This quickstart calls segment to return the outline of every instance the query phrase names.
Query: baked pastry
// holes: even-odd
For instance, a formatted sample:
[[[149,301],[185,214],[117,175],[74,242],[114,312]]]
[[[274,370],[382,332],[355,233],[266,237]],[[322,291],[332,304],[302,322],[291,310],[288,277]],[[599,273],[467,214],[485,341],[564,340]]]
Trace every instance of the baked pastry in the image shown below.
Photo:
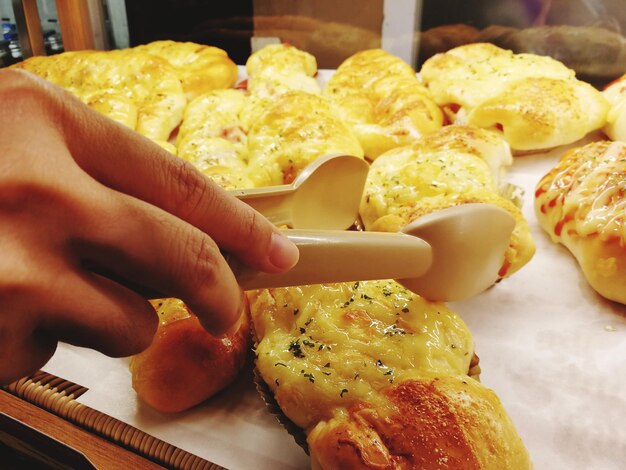
[[[626,141],[626,74],[608,85],[603,91],[603,94],[611,106],[607,115],[606,124],[603,129],[607,136],[613,140]]]
[[[111,118],[123,123],[149,138],[163,142],[168,140],[173,130],[180,124],[187,101],[180,82],[170,64],[163,59],[147,53],[130,49],[106,51],[73,51],[51,56],[36,56],[14,65],[15,67],[25,69],[69,90],[84,102]]]
[[[185,111],[184,117],[177,136],[178,155],[192,163],[203,173],[225,189],[240,189],[253,187],[253,183],[248,177],[248,154],[247,133],[240,115],[249,103],[248,96],[243,91],[234,89],[211,91],[190,102]]]
[[[150,53],[166,60],[171,64],[177,76],[181,82],[188,101],[192,100],[202,94],[212,90],[230,88],[235,84],[238,74],[237,66],[228,56],[224,50],[216,47],[189,42],[180,42],[168,40],[162,40],[135,47],[134,50]]]
[[[252,320],[257,338],[256,363],[259,372],[285,415],[306,433],[313,468],[331,469],[378,468],[530,468],[527,452],[496,395],[467,374],[475,351],[471,334],[461,319],[442,303],[429,303],[393,281],[370,281],[364,282],[318,285],[249,292]]]
[[[255,104],[262,109],[256,112],[256,119],[252,120],[248,135],[249,167],[249,177],[257,187],[291,183],[302,169],[318,157],[333,154],[343,154],[363,157],[363,151],[358,141],[349,128],[337,115],[335,110],[327,100],[320,96],[300,91],[290,91],[279,95],[272,100]]]
[[[291,183],[302,169],[318,157],[338,153],[363,157],[363,150],[348,126],[339,119],[336,109],[325,98],[301,89],[300,79],[303,75],[314,81],[318,92],[319,88],[313,76],[316,71],[315,59],[309,54],[287,45],[272,45],[264,48],[250,56],[246,66],[249,73],[248,90],[219,90],[200,96],[188,105],[177,139],[178,154],[195,164],[202,172],[229,190]]]
[[[317,65],[315,57],[308,53],[288,44],[272,44],[264,47],[250,56],[246,63],[246,70],[248,75],[247,84],[247,89],[254,95],[261,98],[270,98],[276,95],[292,90],[300,90],[316,94],[320,94],[320,87],[315,78],[317,71]]]
[[[453,122],[500,130],[513,150],[526,152],[546,149],[574,142],[604,125],[609,105],[600,92],[588,84],[575,79],[575,72],[552,58],[530,54],[517,54],[486,43],[476,43],[455,48],[445,53],[435,55],[424,63],[420,75],[437,103],[444,108],[449,119]]]
[[[159,325],[152,343],[147,349],[131,358],[130,367],[133,387],[140,399],[155,409],[162,412],[177,412],[185,410],[206,400],[230,384],[237,376],[245,364],[250,349],[250,324],[247,306],[233,332],[220,339],[206,332],[197,319],[188,309],[182,301],[175,299],[159,299],[152,302],[159,317]]]
[[[624,244],[626,237],[624,214],[626,199],[624,192],[626,185],[626,142],[598,141],[573,149],[564,154],[559,161],[538,183],[535,194],[535,212],[540,225],[553,241],[563,244],[575,257],[585,277],[593,289],[605,298],[626,304],[626,251]]]
[[[508,145],[497,132],[468,126],[451,125],[418,140],[413,145],[398,148],[385,153],[371,164],[360,208],[360,215],[366,230],[397,232],[401,230],[405,225],[422,216],[441,209],[470,202],[481,202],[495,204],[510,212],[515,217],[516,223],[503,265],[498,273],[500,277],[507,277],[525,265],[533,256],[535,249],[528,225],[519,208],[511,201],[500,194],[500,177],[505,167],[511,163],[512,157]]]
[[[380,49],[372,49],[355,54],[342,63],[324,88],[323,93],[338,109],[341,117],[353,130],[364,150],[366,157],[373,160],[382,153],[392,148],[410,143],[414,139],[438,129],[443,125],[443,114],[430,95],[427,89],[421,84],[412,68],[402,60]]]

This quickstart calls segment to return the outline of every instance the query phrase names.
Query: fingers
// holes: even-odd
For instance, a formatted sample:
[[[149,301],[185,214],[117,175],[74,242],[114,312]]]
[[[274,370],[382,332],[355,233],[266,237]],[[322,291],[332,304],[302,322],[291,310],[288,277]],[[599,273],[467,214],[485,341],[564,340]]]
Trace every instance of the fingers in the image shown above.
[[[109,194],[100,200],[92,201],[89,206],[98,217],[87,214],[85,221],[77,230],[77,236],[72,244],[72,250],[84,266],[136,291],[158,293],[158,297],[175,297],[183,299],[199,318],[203,325],[214,334],[221,334],[237,321],[242,308],[243,296],[232,271],[224,259],[216,243],[203,232],[160,209],[138,200],[105,189]]]
[[[9,97],[22,97],[20,110],[25,113],[29,105],[33,115],[40,117],[47,112],[50,121],[55,123],[76,163],[92,177],[104,185],[152,204],[193,225],[209,235],[224,250],[229,252],[243,262],[266,272],[282,272],[292,267],[298,260],[298,249],[268,221],[251,208],[224,191],[181,158],[173,156],[152,141],[90,109],[67,92],[31,75],[17,71],[7,71],[13,90]]]
[[[267,272],[282,272],[292,267],[298,260],[298,249],[268,221],[254,210],[220,188],[183,159],[172,155],[156,144],[133,131],[100,115],[61,90],[57,90],[55,115],[71,154],[81,168],[104,185],[152,204],[193,225],[211,236],[222,249],[229,252],[245,263]]]
[[[43,292],[48,306],[46,311],[39,314],[39,330],[48,336],[73,345],[93,348],[107,355],[114,357],[128,356],[139,352],[148,347],[156,330],[158,319],[154,310],[147,300],[128,289],[108,279],[92,273],[74,271],[69,268],[59,272],[56,282]]]
[[[98,303],[97,311],[102,311],[107,298],[126,299],[121,305],[139,305],[129,300],[133,289],[147,288],[183,299],[198,316],[205,327],[217,334],[235,322],[241,309],[242,295],[230,270],[218,250],[218,246],[248,264],[268,272],[285,271],[297,262],[297,249],[269,222],[249,207],[223,191],[180,158],[173,156],[147,139],[89,109],[68,93],[50,84],[20,72],[0,72],[0,84],[8,86],[9,92],[3,94],[19,111],[20,119],[48,132],[52,140],[59,136],[80,168],[101,184],[94,192],[104,194],[110,187],[127,200],[126,210],[104,206],[94,211],[97,216],[115,215],[118,219],[99,224],[100,230],[93,230],[93,219],[84,219],[68,230],[80,233],[81,223],[86,223],[87,230],[73,240],[81,249],[80,256],[114,280],[105,290],[105,284],[92,285],[91,295],[84,298]],[[37,160],[46,175],[57,175],[57,162],[50,158]],[[103,348],[107,347],[100,336],[85,336]],[[62,333],[74,342],[81,340],[69,329]],[[75,313],[89,305],[84,304],[80,307],[68,305],[68,312]],[[72,292],[69,284],[60,286],[61,291]],[[95,325],[87,324],[81,329],[90,332]],[[113,322],[121,328],[123,319],[119,318]],[[126,291],[111,291],[113,285]],[[40,153],[41,148],[30,149]]]
[[[0,359],[3,363],[0,367],[0,384],[8,384],[25,376],[39,369],[45,365],[56,351],[57,343],[56,339],[40,331],[36,331],[25,337],[17,336],[14,331],[10,338],[4,338],[0,343]]]
[[[267,272],[282,272],[294,266],[298,258],[297,248],[268,221],[257,212],[220,188],[183,159],[170,155],[152,142],[117,127],[113,127],[104,124],[97,133],[98,139],[90,144],[86,150],[82,145],[73,149],[73,154],[86,171],[107,186],[145,201],[166,211],[191,224],[209,235],[223,250],[232,254],[245,263]],[[93,155],[93,149],[98,149],[97,154]],[[115,142],[115,148],[111,148],[111,142]]]

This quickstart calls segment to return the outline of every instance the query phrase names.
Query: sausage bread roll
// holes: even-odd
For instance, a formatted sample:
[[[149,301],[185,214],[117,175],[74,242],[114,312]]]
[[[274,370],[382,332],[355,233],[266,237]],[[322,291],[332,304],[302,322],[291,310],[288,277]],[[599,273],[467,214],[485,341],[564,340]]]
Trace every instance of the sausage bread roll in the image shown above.
[[[535,210],[538,221],[553,241],[563,244],[577,260],[584,275],[592,288],[605,298],[626,304],[626,249],[624,245],[626,238],[625,210],[626,206],[626,142],[598,141],[571,150],[562,156],[560,160],[538,183],[535,194]]]
[[[173,130],[180,124],[187,101],[181,83],[172,67],[166,60],[147,53],[130,49],[107,51],[73,51],[51,56],[36,56],[14,65],[14,67],[24,69],[65,88],[79,97],[82,101],[113,119],[156,141],[167,142]]]

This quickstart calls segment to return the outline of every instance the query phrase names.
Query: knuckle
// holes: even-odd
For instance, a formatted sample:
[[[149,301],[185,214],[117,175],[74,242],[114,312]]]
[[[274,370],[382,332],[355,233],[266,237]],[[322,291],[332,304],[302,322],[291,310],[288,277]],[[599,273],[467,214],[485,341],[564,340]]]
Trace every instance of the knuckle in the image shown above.
[[[20,103],[16,109],[25,109],[30,105],[36,106],[39,111],[44,110],[49,110],[53,106],[58,106],[62,104],[60,100],[52,98],[58,95],[58,88],[50,82],[40,78],[33,74],[23,70],[17,69],[5,69],[0,72],[0,98],[5,106],[11,102]]]
[[[260,232],[259,228],[260,222],[259,213],[253,210],[245,210],[242,216],[241,221],[241,230],[245,241],[252,241],[259,236]]]
[[[205,235],[197,236],[191,235],[184,246],[184,251],[180,257],[181,261],[180,266],[182,286],[187,295],[197,298],[206,286],[215,284],[219,281],[220,263],[221,255],[217,246],[212,239]],[[201,233],[195,231],[194,235]]]
[[[219,258],[221,255],[217,246],[209,237],[204,236],[200,238],[199,242],[197,243],[193,254],[198,267],[199,267],[201,276],[204,282],[209,282],[213,284],[216,280],[219,269]]]
[[[209,180],[201,175],[192,165],[182,159],[177,160],[172,183],[172,196],[170,200],[174,201],[175,206],[173,209],[184,219],[192,218],[197,212],[201,205],[206,204],[213,205],[216,197]],[[166,177],[171,178],[171,176],[165,175]]]

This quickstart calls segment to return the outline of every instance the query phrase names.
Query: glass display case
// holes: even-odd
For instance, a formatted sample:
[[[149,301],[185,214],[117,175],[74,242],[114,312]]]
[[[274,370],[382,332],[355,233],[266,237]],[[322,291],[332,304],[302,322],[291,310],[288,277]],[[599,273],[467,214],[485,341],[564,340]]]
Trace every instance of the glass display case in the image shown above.
[[[74,2],[48,0],[18,1],[3,0],[0,4],[0,14],[3,18],[4,54],[16,59],[26,48],[26,56],[34,54],[52,54],[63,50],[61,13],[68,25],[64,34],[70,43],[69,49],[104,49],[129,47],[160,39],[198,42],[224,48],[237,63],[243,64],[252,51],[269,42],[285,41],[314,54],[321,68],[335,68],[350,55],[359,50],[380,47],[400,57],[418,69],[425,60],[436,53],[470,42],[490,42],[518,53],[527,52],[552,56],[575,70],[581,78],[601,87],[626,72],[626,41],[622,33],[626,26],[626,10],[619,0],[445,0],[371,0],[360,2],[358,10],[348,3],[318,0],[304,2],[260,0],[215,5],[200,1],[95,0]],[[28,28],[37,30],[30,36],[41,36],[42,40],[28,39]],[[27,17],[35,18],[27,24]]]
[[[413,329],[414,305],[420,305],[406,290],[396,291],[397,304],[389,304],[390,288],[379,289],[380,300],[358,281],[318,296],[331,303],[338,326],[324,317],[323,329],[310,326],[314,320],[295,325],[322,300],[305,304],[302,293],[286,295],[286,301],[269,293],[259,303],[282,319],[271,325],[277,330],[289,323],[299,339],[285,343],[281,357],[269,365],[282,371],[287,359],[328,350],[311,332],[336,333],[327,343],[340,350],[341,325],[358,325],[356,339],[364,355],[390,352],[377,349],[367,333],[398,344],[398,363],[410,363],[408,376],[418,362],[445,368],[458,360],[463,369],[454,392],[438,390],[437,377],[426,392],[457,399],[454,406],[438,401],[429,410],[434,438],[456,447],[484,444],[484,453],[495,459],[477,468],[505,468],[490,445],[514,425],[536,469],[621,469],[626,461],[626,308],[624,302],[601,295],[597,286],[622,269],[619,252],[626,260],[626,2],[623,0],[250,0],[224,3],[199,0],[0,0],[3,36],[0,40],[0,67],[8,67],[34,56],[50,56],[69,51],[113,51],[113,70],[101,95],[94,85],[78,97],[103,114],[107,97],[120,114],[131,108],[129,122],[119,121],[138,131],[146,95],[173,97],[154,119],[169,122],[161,137],[144,134],[176,157],[184,158],[234,196],[264,180],[250,192],[269,186],[278,194],[297,191],[308,148],[339,143],[340,152],[366,161],[370,192],[362,194],[350,231],[397,232],[432,210],[434,213],[447,204],[491,202],[513,215],[515,227],[501,264],[498,259],[498,280],[473,298],[429,303],[432,322]],[[312,464],[302,429],[280,413],[285,401],[303,415],[324,408],[292,403],[287,399],[275,401],[269,389],[283,385],[284,376],[265,381],[253,366],[255,348],[241,376],[224,393],[184,411],[168,415],[147,406],[134,392],[128,361],[63,343],[42,372],[2,388],[12,396],[43,408],[99,438],[169,468],[303,468]],[[366,409],[365,399],[351,407],[338,406],[325,421],[334,425],[357,413],[361,435],[384,434],[389,414],[410,415],[391,438],[382,438],[367,449],[383,449],[398,459],[404,458],[402,436],[414,431],[424,414],[422,396],[403,409],[394,402],[380,413]],[[562,177],[549,191],[571,187],[582,178],[583,166],[597,179],[573,192],[577,198],[562,210],[588,203],[597,225],[567,213],[549,231],[540,222],[566,197],[557,195],[547,202],[545,174]],[[330,402],[350,398],[365,375],[391,389],[397,371],[378,357],[343,377]],[[577,240],[587,235],[596,243],[620,239],[609,256],[592,255],[594,274],[605,277],[595,285],[588,281],[575,250],[553,242],[564,233]],[[214,93],[192,89],[215,78],[208,74],[195,82],[190,71],[205,72],[191,63],[208,51],[222,58],[219,70],[227,84]],[[309,388],[292,393],[299,400],[311,389],[321,394],[331,372],[331,360],[320,362],[314,374],[303,367],[294,374]],[[280,48],[274,57],[257,55],[269,46],[294,45],[299,62],[296,78],[280,69]],[[139,48],[163,40],[197,43],[179,55],[193,58],[182,65],[162,50]],[[590,149],[598,151],[571,172],[553,169],[561,159],[574,159]],[[253,168],[253,150],[272,157],[292,135],[299,144]],[[54,70],[61,85],[77,93],[70,71],[62,65]],[[244,189],[227,180],[220,171],[245,168]],[[338,68],[363,50],[369,54],[338,80]],[[251,55],[277,76],[245,68]],[[468,382],[483,390],[481,410],[467,391]],[[457,51],[470,44],[487,44],[488,49],[466,56]],[[608,176],[592,162],[610,160],[619,168]],[[367,309],[382,306],[390,313],[389,326]],[[463,438],[449,437],[442,429],[468,427]],[[605,222],[618,227],[609,236],[593,227]],[[144,57],[132,63],[124,51],[139,51]],[[449,307],[459,329],[449,335]],[[184,151],[184,144],[206,159],[196,161]],[[407,336],[424,347],[416,356]],[[383,206],[393,208],[380,217],[371,216]],[[41,433],[52,433],[42,417]],[[83,452],[76,439],[66,445]],[[130,76],[128,89],[115,88]],[[446,469],[447,458],[432,459]],[[160,84],[175,84],[161,93]]]

